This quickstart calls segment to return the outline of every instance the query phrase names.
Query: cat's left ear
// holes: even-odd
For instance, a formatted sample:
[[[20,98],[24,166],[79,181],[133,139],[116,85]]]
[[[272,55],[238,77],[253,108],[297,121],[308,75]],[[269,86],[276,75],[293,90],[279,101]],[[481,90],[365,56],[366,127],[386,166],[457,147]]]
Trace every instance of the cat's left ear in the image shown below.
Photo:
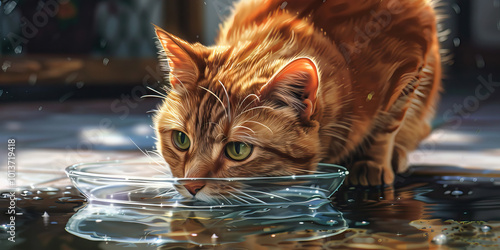
[[[307,58],[300,58],[294,60],[288,64],[273,76],[260,90],[260,98],[274,101],[297,109],[300,113],[300,117],[305,121],[309,121],[315,110],[317,94],[319,84],[317,67],[311,59]]]
[[[190,84],[195,84],[198,79],[200,73],[197,64],[196,59],[198,56],[193,46],[187,42],[167,32],[155,25],[155,32],[162,46],[166,53],[168,62],[170,68],[169,79],[173,87],[181,83],[185,85]]]

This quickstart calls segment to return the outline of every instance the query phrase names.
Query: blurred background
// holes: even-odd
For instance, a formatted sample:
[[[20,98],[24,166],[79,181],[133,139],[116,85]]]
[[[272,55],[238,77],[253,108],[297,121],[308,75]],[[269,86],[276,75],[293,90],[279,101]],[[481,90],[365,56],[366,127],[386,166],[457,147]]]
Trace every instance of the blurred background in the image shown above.
[[[151,113],[146,113],[158,105],[159,99],[140,98],[142,95],[155,94],[152,89],[159,90],[164,83],[157,62],[157,54],[152,23],[190,42],[198,42],[208,45],[213,44],[220,22],[231,13],[232,0],[168,0],[164,1],[150,0],[2,0],[0,6],[0,124],[1,154],[5,155],[4,140],[16,138],[20,164],[19,171],[39,173],[38,180],[48,181],[56,175],[60,176],[62,167],[78,162],[122,157],[129,158],[140,149],[154,149],[154,134],[151,128]],[[411,159],[415,163],[434,163],[448,159],[435,154],[439,150],[466,150],[471,153],[480,150],[498,151],[496,127],[499,91],[495,91],[500,83],[500,0],[444,0],[439,2],[439,11],[445,18],[439,27],[443,35],[442,46],[446,51],[444,85],[445,89],[437,118],[437,124],[447,124],[454,129],[430,137],[429,145],[422,147],[421,152],[431,152],[434,157],[421,153]],[[478,98],[478,85],[489,86],[487,98]],[[34,177],[26,175],[25,182],[33,182]],[[478,155],[473,153],[469,159],[474,163]],[[483,145],[478,149],[470,146]]]

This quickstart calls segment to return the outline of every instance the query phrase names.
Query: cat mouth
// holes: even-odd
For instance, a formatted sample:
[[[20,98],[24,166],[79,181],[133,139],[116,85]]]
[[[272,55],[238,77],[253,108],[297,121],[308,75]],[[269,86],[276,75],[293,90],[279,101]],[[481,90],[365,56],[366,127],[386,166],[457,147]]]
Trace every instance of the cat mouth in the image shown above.
[[[215,181],[197,180],[193,180],[191,181],[185,181],[181,184],[175,185],[176,190],[183,196],[188,199],[192,199],[196,200],[203,201],[210,204],[224,204],[243,203],[241,202],[233,202],[239,200],[237,199],[243,200],[239,196],[242,192],[243,184],[239,182],[223,183]]]
[[[191,180],[189,181],[183,181],[183,183],[174,185],[175,189],[185,198],[204,202],[213,205],[239,205],[262,204],[267,204],[270,202],[288,202],[293,201],[285,197],[277,194],[279,190],[286,190],[290,187],[302,185],[304,181],[292,181],[276,183],[268,183],[256,182],[254,185],[237,181],[216,181],[204,180],[202,184],[199,180]]]

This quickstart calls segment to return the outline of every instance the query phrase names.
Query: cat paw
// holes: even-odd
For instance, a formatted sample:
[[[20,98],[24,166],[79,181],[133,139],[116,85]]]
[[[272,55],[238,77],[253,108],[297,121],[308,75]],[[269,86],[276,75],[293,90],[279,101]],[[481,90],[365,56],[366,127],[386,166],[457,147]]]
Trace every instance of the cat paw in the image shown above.
[[[394,148],[392,159],[392,166],[393,170],[399,173],[406,171],[408,168],[408,161],[407,152],[404,148],[396,146]]]
[[[348,182],[349,185],[358,186],[356,185],[367,186],[379,186],[383,184],[392,184],[395,177],[391,167],[386,167],[373,161],[358,161],[349,169]]]

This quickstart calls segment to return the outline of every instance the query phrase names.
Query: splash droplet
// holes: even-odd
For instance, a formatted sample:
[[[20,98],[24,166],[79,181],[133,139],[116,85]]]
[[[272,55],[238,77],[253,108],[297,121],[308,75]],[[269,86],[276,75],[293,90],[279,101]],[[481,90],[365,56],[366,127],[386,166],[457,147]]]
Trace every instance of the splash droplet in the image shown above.
[[[37,80],[37,76],[36,74],[32,74],[29,76],[29,80],[28,80],[30,85],[35,85],[35,84]]]
[[[8,2],[4,7],[4,13],[5,15],[9,15],[15,8],[17,6],[17,2],[15,1],[10,1],[12,2]]]
[[[484,233],[486,233],[490,231],[491,231],[492,228],[490,226],[484,225],[482,226],[481,226],[480,230]]]
[[[366,99],[366,101],[371,101],[375,93],[373,91],[369,93]]]
[[[10,66],[11,68],[11,62],[9,61],[4,61],[4,63],[2,65],[2,69],[5,73]]]
[[[82,81],[80,81],[76,83],[76,87],[79,89],[80,89],[84,86],[84,82]]]
[[[17,46],[14,50],[15,53],[18,54],[22,53],[22,46],[18,45],[20,46]]]
[[[451,195],[454,196],[458,196],[463,195],[463,191],[457,190],[455,190],[451,192]]]
[[[109,64],[109,59],[108,58],[104,58],[103,61],[103,65],[107,66],[108,62]]]
[[[43,107],[41,106],[39,106],[38,110],[41,111]]]
[[[456,14],[460,14],[461,13],[461,9],[459,5],[455,3],[450,7],[452,7]]]
[[[460,45],[461,41],[460,38],[457,37],[453,39],[453,43],[455,47],[461,46]]]
[[[446,235],[442,234],[438,234],[440,235],[436,235],[433,239],[432,242],[437,245],[441,245],[446,244],[447,240],[447,239]]]

